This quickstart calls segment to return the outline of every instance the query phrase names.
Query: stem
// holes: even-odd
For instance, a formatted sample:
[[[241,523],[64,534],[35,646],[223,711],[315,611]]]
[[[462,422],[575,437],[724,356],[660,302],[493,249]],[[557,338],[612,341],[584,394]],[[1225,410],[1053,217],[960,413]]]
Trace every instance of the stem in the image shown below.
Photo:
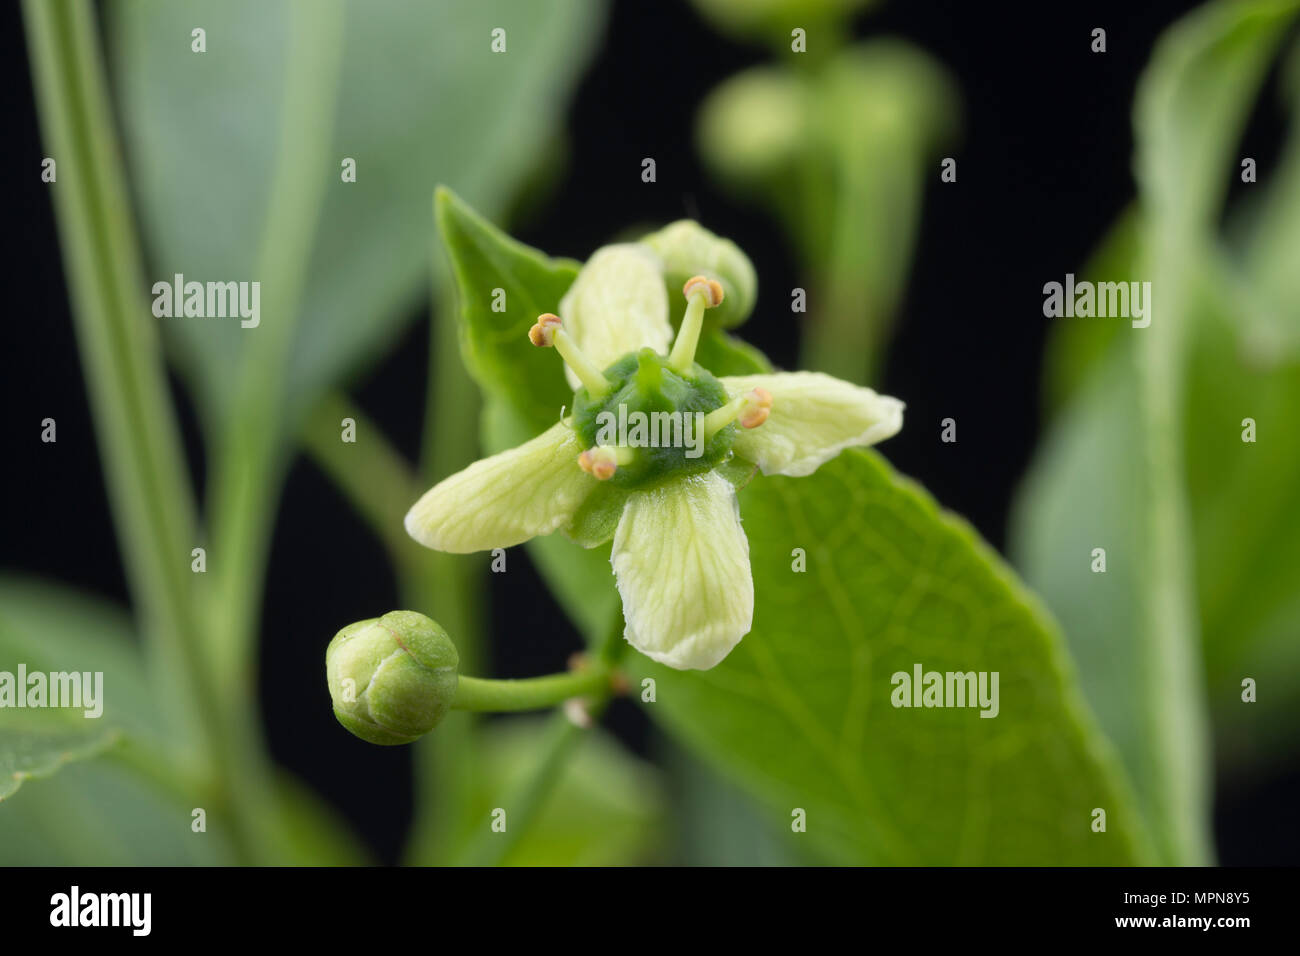
[[[461,856],[459,862],[483,866],[500,865],[533,825],[544,807],[554,785],[560,778],[567,760],[574,753],[583,731],[561,711],[552,715],[537,761],[524,779],[503,801],[503,808],[507,810],[507,828],[504,834],[483,830]],[[623,622],[621,606],[614,615],[613,625],[594,656],[593,669],[607,675],[617,663],[628,645],[622,638]],[[587,706],[593,725],[600,719],[609,700],[611,688],[606,676],[604,693],[593,697]]]
[[[561,327],[554,332],[554,346],[563,360],[587,389],[592,398],[599,398],[609,390],[610,384],[604,373],[580,348],[575,340]]]
[[[343,493],[385,546],[395,567],[413,566],[422,558],[433,553],[421,547],[403,531],[404,513],[424,490],[411,467],[386,439],[378,425],[369,419],[341,393],[324,396],[310,416],[302,433],[303,447]],[[356,423],[356,443],[344,443],[341,439],[341,421],[349,417]]]
[[[209,670],[199,638],[202,622],[194,604],[197,590],[188,559],[197,537],[197,521],[156,330],[149,322],[150,309],[144,297],[139,243],[130,219],[128,193],[106,93],[108,88],[90,3],[65,0],[25,0],[24,10],[43,134],[64,174],[52,191],[73,302],[73,313],[108,490],[132,596],[146,637],[154,683],[188,736],[197,736],[195,761],[213,767],[213,776],[227,799],[239,793],[232,755],[222,733],[222,704],[215,685],[206,678]],[[235,826],[236,842],[247,852],[247,833]]]
[[[498,680],[460,676],[457,694],[452,704],[455,709],[483,712],[508,712],[544,709],[558,705],[572,698],[593,695],[607,695],[611,688],[611,673],[606,667],[588,669],[524,679]]]
[[[257,615],[269,534],[286,458],[280,452],[285,373],[291,351],[315,233],[327,180],[320,160],[330,149],[342,49],[342,6],[336,3],[312,4],[299,0],[293,3],[279,141],[256,272],[266,282],[265,319],[244,351],[240,386],[217,443],[211,500],[214,552],[220,570],[219,596],[211,610],[217,622],[212,638],[216,679],[226,686],[255,686],[254,660]]]
[[[260,737],[257,699],[256,646],[258,618],[270,532],[287,458],[281,451],[286,374],[314,236],[328,178],[319,160],[329,152],[342,50],[343,9],[339,3],[312,4],[299,0],[292,5],[279,144],[269,192],[271,198],[260,244],[256,273],[266,285],[262,322],[243,351],[235,397],[214,446],[210,501],[216,591],[208,605],[209,684],[223,689],[224,730],[235,758],[241,804],[257,812],[254,847],[260,859],[271,861],[289,847],[278,844],[278,820],[268,811],[278,805],[270,768]]]
[[[697,291],[690,298],[669,357],[669,365],[681,373],[688,373],[692,368],[703,323],[703,318],[707,303],[707,293]]]
[[[1151,248],[1158,250],[1150,264],[1157,288],[1168,290],[1159,313],[1147,328],[1132,330],[1139,339],[1134,349],[1142,440],[1138,498],[1144,526],[1137,539],[1141,632],[1146,635],[1141,653],[1147,767],[1157,842],[1170,864],[1203,865],[1213,858],[1207,827],[1209,792],[1206,747],[1208,721],[1201,693],[1204,681],[1199,654],[1199,629],[1190,566],[1191,540],[1182,445],[1183,376],[1186,322],[1192,313],[1180,264],[1197,261],[1197,253],[1185,237],[1198,234],[1193,228],[1177,223],[1153,227]]]
[[[455,283],[439,258],[432,267],[436,288],[444,290],[435,303],[430,336],[421,475],[427,486],[467,465],[477,456],[480,413],[479,391],[461,360]],[[420,863],[443,863],[451,861],[455,847],[467,829],[474,802],[473,780],[479,756],[475,738],[478,716],[468,712],[450,713],[436,733],[429,735],[415,747],[416,812],[406,853],[409,860]],[[421,548],[423,564],[402,573],[401,592],[410,605],[436,607],[439,620],[455,634],[462,668],[480,672],[485,656],[485,560],[483,555],[460,556],[431,552]]]
[[[534,824],[581,738],[582,730],[562,712],[557,712],[549,718],[539,757],[525,779],[505,797],[501,807],[507,811],[506,830],[500,833],[488,832],[473,843],[460,862],[464,865],[479,866],[496,866],[501,864]]]

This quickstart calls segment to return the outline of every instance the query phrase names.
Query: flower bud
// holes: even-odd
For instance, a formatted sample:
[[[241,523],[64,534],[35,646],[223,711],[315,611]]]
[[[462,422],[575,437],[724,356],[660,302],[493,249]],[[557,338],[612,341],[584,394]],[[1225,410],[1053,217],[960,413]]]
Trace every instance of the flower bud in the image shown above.
[[[743,322],[753,309],[757,294],[757,277],[752,263],[736,244],[718,236],[691,220],[680,220],[642,238],[641,243],[652,250],[660,259],[671,301],[682,303],[681,294],[686,281],[698,276],[718,282],[724,293],[718,306],[709,310],[710,319],[725,327],[733,327]]]
[[[443,719],[458,690],[458,651],[442,627],[428,617],[412,611],[392,611],[378,618],[352,624],[337,632],[326,652],[327,679],[336,717],[343,726],[357,736],[373,744],[392,745],[411,743],[431,730]]]

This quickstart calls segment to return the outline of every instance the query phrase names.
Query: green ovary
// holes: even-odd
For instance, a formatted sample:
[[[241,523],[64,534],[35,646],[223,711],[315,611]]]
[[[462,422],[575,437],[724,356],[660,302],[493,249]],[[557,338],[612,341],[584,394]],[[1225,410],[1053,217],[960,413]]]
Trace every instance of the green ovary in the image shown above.
[[[576,391],[573,422],[576,432],[587,448],[599,445],[627,449],[610,483],[628,487],[644,487],[675,475],[683,476],[709,470],[728,457],[736,432],[735,424],[726,425],[705,441],[703,417],[727,402],[726,388],[711,374],[696,364],[686,375],[670,367],[667,358],[647,349],[625,355],[604,370],[612,388],[594,400],[585,387]]]

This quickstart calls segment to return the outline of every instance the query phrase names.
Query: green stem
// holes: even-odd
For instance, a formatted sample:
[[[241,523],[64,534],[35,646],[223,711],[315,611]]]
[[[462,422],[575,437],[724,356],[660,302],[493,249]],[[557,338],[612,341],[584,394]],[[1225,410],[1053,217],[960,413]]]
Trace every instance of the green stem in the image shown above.
[[[217,442],[211,497],[213,556],[219,570],[219,594],[211,610],[216,624],[211,638],[216,679],[224,686],[254,686],[256,621],[270,531],[286,458],[281,452],[285,380],[316,229],[328,179],[320,160],[330,149],[343,43],[343,7],[337,3],[312,4],[301,0],[293,3],[277,154],[269,191],[270,200],[257,259],[257,275],[265,284],[263,320],[243,350],[240,385]]]
[[[222,703],[200,643],[203,620],[196,607],[198,588],[188,563],[197,539],[197,521],[155,326],[150,324],[138,241],[129,214],[129,197],[108,101],[106,80],[91,4],[72,0],[26,0],[24,7],[42,130],[61,174],[52,191],[73,302],[78,341],[108,489],[132,595],[147,640],[155,686],[195,751],[194,761],[210,766],[226,798],[239,793],[233,755],[222,732]],[[235,826],[236,842],[248,849],[248,833]]]
[[[308,419],[301,436],[304,449],[342,492],[386,548],[395,567],[408,567],[431,553],[414,542],[403,530],[404,514],[424,490],[410,465],[390,444],[377,424],[369,419],[343,395],[336,393],[324,396]],[[342,442],[342,421],[350,418],[355,424],[355,443]]]
[[[439,257],[432,267],[436,288],[444,291],[433,304],[423,441],[421,476],[427,486],[471,463],[477,455],[480,412],[479,391],[461,361],[455,283]],[[449,715],[435,734],[427,736],[415,749],[416,812],[407,852],[408,860],[424,863],[447,863],[469,825],[474,803],[473,783],[479,758],[476,740],[478,717],[468,711]],[[455,635],[463,669],[481,672],[485,658],[485,563],[483,555],[451,555],[425,551],[424,564],[404,572],[400,590],[409,604],[436,609],[437,619]]]
[[[1204,676],[1198,653],[1199,631],[1192,579],[1190,519],[1184,479],[1182,401],[1186,319],[1192,313],[1182,272],[1175,265],[1198,261],[1198,251],[1185,237],[1198,234],[1185,224],[1157,223],[1150,231],[1156,253],[1150,261],[1155,287],[1168,291],[1160,312],[1147,328],[1133,330],[1138,339],[1134,352],[1139,401],[1138,416],[1142,438],[1137,495],[1144,526],[1137,538],[1141,628],[1146,637],[1141,648],[1147,770],[1157,839],[1168,862],[1179,865],[1205,865],[1213,858],[1206,822],[1209,816],[1209,776],[1204,742],[1208,737],[1208,721],[1202,694]]]
[[[482,712],[508,712],[544,709],[558,705],[572,698],[594,695],[602,697],[611,691],[611,672],[603,667],[523,679],[501,680],[460,676],[457,694],[452,704],[455,709]]]
[[[255,813],[257,860],[274,861],[290,848],[279,841],[278,799],[260,736],[257,701],[256,642],[265,566],[277,500],[288,459],[281,449],[285,422],[282,410],[288,403],[285,381],[316,228],[328,178],[320,161],[329,152],[343,44],[343,7],[337,3],[312,4],[299,0],[292,5],[279,142],[269,192],[271,198],[257,260],[257,278],[265,284],[263,320],[243,349],[239,384],[214,446],[210,499],[215,592],[208,606],[209,683],[224,690],[224,730],[238,759],[237,773],[242,803]]]
[[[485,830],[467,847],[457,862],[485,866],[501,864],[539,817],[570,756],[574,753],[583,731],[561,710],[551,716],[536,762],[519,785],[508,794],[501,805],[507,812],[505,832]],[[596,651],[592,665],[594,672],[609,675],[628,646],[622,637],[623,621],[621,606],[615,614],[613,624],[603,643]],[[601,718],[612,693],[612,687],[606,675],[603,686],[596,688],[587,699],[587,710],[593,724]]]
[[[538,759],[520,785],[505,796],[500,807],[506,811],[506,829],[502,832],[489,832],[473,842],[460,862],[472,866],[497,866],[504,862],[515,847],[533,826],[544,807],[570,756],[574,753],[583,731],[562,712],[557,712],[549,718]]]

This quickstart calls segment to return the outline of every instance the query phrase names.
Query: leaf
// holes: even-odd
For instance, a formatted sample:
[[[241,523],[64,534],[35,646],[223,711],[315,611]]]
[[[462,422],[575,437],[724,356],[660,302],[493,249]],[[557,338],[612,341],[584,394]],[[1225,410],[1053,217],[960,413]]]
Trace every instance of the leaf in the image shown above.
[[[324,198],[316,229],[299,237],[311,247],[286,397],[305,409],[327,386],[392,343],[428,283],[428,202],[436,182],[448,182],[493,215],[503,211],[513,188],[534,169],[537,143],[550,144],[565,101],[591,51],[600,27],[602,6],[594,0],[481,0],[471,4],[360,0],[346,4],[345,43],[330,149],[300,175],[315,178]],[[256,275],[284,111],[287,51],[309,18],[328,16],[326,4],[265,3],[258,0],[129,0],[109,7],[118,92],[128,154],[156,280],[180,273],[196,281],[261,281],[266,300],[290,275]],[[265,314],[257,330],[227,319],[161,319],[206,411],[221,412],[239,386],[238,360],[278,317]],[[206,30],[207,52],[191,53],[190,32],[198,24]],[[491,31],[499,26],[507,32],[507,53],[493,54]],[[341,180],[343,158],[356,160],[356,182]],[[294,261],[293,249],[276,249],[281,261]]]
[[[598,730],[586,733],[554,788],[550,791],[536,820],[505,859],[507,865],[538,866],[598,866],[661,862],[665,811],[663,786],[656,769],[628,753],[611,738]],[[510,793],[531,766],[544,731],[543,722],[532,718],[495,721],[487,726],[478,741],[482,760],[474,818],[477,825],[488,818],[502,794]]]
[[[758,478],[741,492],[741,512],[750,544],[756,599],[753,630],[722,664],[706,672],[676,672],[635,656],[625,663],[634,684],[647,675],[657,680],[657,699],[648,712],[681,740],[760,797],[788,829],[793,807],[807,811],[807,843],[830,861],[881,864],[1131,864],[1150,859],[1147,841],[1118,765],[1078,694],[1059,633],[1035,600],[963,521],[941,512],[921,489],[894,474],[877,455],[851,449],[807,478]],[[918,709],[891,707],[892,675],[920,664],[928,671],[999,672],[999,716],[985,720],[972,708]],[[1106,833],[1090,830],[1094,807],[1107,810]],[[806,550],[807,571],[792,570],[794,548]]]
[[[560,299],[578,274],[577,262],[551,259],[505,235],[446,188],[438,189],[433,206],[438,228],[452,262],[458,290],[462,353],[473,376],[487,395],[505,403],[536,434],[555,423],[564,404],[572,404],[573,392],[565,382],[562,362],[553,350],[533,347],[527,333],[541,313],[557,311]],[[504,292],[504,310],[493,311],[497,288]]]
[[[67,766],[54,777],[24,788],[0,805],[0,862],[7,866],[73,866],[234,865],[237,861],[230,849],[230,838],[213,813],[208,814],[207,833],[193,833],[190,808],[178,804],[174,798],[104,757]]]
[[[1011,547],[1030,584],[1040,591],[1062,621],[1080,666],[1084,690],[1125,760],[1165,860],[1196,862],[1208,857],[1208,761],[1195,596],[1205,577],[1194,584],[1188,556],[1204,526],[1201,516],[1223,489],[1208,490],[1194,470],[1203,459],[1194,449],[1196,433],[1212,430],[1221,449],[1226,410],[1198,405],[1200,382],[1186,378],[1186,360],[1207,346],[1204,331],[1217,306],[1215,283],[1232,274],[1219,261],[1212,232],[1235,156],[1232,150],[1269,59],[1297,3],[1211,3],[1180,21],[1162,38],[1139,87],[1135,118],[1141,200],[1138,277],[1150,280],[1156,296],[1151,328],[1121,328],[1057,417],[1025,481],[1014,515]],[[1106,549],[1106,573],[1090,571],[1098,547]]]
[[[20,661],[31,671],[54,671],[101,672],[104,676],[103,723],[123,728],[133,736],[154,734],[161,721],[150,691],[129,616],[120,608],[39,579],[0,575],[0,669],[13,670]]]
[[[29,670],[103,672],[103,715],[93,720],[66,710],[0,710],[0,792],[11,795],[0,804],[0,862],[6,865],[113,865],[231,863],[228,836],[211,814],[208,832],[199,836],[190,831],[190,807],[180,805],[174,793],[105,758],[109,747],[136,741],[163,742],[178,735],[163,729],[126,613],[111,605],[46,581],[0,576],[0,670],[14,671],[21,661]],[[13,771],[40,778],[39,783],[13,794]],[[155,768],[161,777],[178,773],[176,764]]]
[[[0,726],[0,802],[15,793],[26,780],[51,776],[66,764],[96,756],[117,740],[117,732],[110,727],[95,725],[58,729],[48,726],[52,721],[48,719],[33,720],[30,726],[14,725],[7,718],[4,726]]]

